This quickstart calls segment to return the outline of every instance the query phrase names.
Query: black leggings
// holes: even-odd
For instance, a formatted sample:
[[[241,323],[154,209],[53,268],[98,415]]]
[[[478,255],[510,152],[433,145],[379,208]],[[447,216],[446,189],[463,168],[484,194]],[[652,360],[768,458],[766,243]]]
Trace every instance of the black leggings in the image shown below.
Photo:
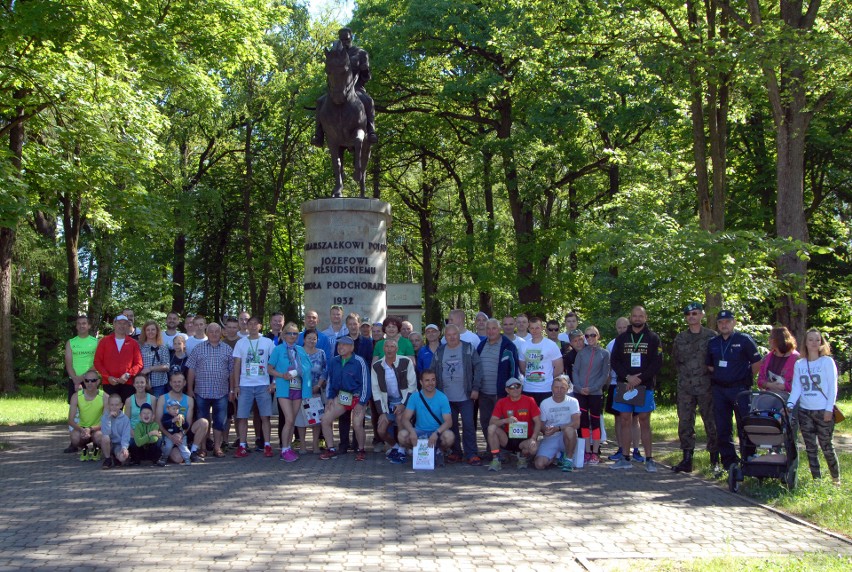
[[[573,396],[579,401],[581,415],[580,424],[580,437],[585,438],[588,442],[590,438],[600,442],[601,435],[600,421],[603,405],[603,395],[584,395],[576,393]]]

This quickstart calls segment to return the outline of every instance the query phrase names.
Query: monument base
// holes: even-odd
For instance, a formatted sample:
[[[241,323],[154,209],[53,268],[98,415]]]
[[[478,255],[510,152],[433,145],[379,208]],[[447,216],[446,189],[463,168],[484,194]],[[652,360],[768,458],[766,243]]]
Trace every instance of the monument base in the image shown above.
[[[391,208],[389,203],[377,199],[357,198],[330,198],[307,201],[300,206],[305,229],[304,270],[304,305],[306,310],[316,310],[319,316],[319,329],[326,329],[329,324],[329,307],[337,305],[344,307],[344,316],[353,311],[358,313],[364,321],[376,322],[385,319],[387,303],[387,230],[391,220]]]

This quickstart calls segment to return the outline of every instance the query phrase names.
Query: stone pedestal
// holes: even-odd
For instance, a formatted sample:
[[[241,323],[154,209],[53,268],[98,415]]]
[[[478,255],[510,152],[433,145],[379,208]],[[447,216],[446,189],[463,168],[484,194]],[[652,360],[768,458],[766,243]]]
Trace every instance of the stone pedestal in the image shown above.
[[[377,199],[355,198],[329,198],[309,201],[302,204],[301,212],[305,227],[304,272],[304,310],[315,309],[319,315],[319,326],[321,330],[329,326],[329,309],[333,304],[344,306],[344,316],[353,310],[372,322],[384,320],[386,314],[387,230],[391,220],[390,204]]]

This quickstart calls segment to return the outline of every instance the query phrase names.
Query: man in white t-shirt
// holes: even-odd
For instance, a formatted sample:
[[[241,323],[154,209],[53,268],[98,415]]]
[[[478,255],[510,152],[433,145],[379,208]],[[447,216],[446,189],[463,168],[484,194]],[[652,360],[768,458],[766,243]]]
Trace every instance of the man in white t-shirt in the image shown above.
[[[563,365],[561,352],[557,344],[543,336],[543,324],[541,318],[534,317],[529,320],[529,330],[531,337],[525,348],[525,377],[523,393],[533,398],[539,406],[546,398],[551,397],[551,388],[554,378],[563,373]]]
[[[196,315],[193,320],[194,330],[195,334],[186,340],[186,354],[191,356],[193,349],[205,341],[207,341],[206,331],[207,321],[205,317],[201,315]]]
[[[270,380],[267,365],[270,356],[275,346],[272,340],[259,334],[263,325],[258,317],[251,317],[247,324],[249,335],[237,342],[233,352],[234,362],[231,386],[237,400],[237,421],[236,425],[239,445],[234,457],[243,458],[249,455],[246,440],[248,418],[252,415],[252,407],[256,402],[262,425],[262,432],[266,438],[264,444],[264,457],[274,457],[269,437],[271,433],[270,420],[273,396],[275,392],[275,382]]]
[[[453,309],[448,316],[448,324],[452,324],[458,327],[460,337],[460,341],[470,343],[475,349],[481,341],[478,335],[471,331],[467,330],[465,321],[466,317],[464,311],[460,309]],[[447,344],[445,335],[441,340],[442,344]]]
[[[250,315],[247,311],[244,310],[239,313],[238,318],[238,331],[237,335],[241,338],[247,337],[249,335],[247,326]]]
[[[522,313],[515,317],[515,322],[517,330],[517,336],[522,339],[526,342],[530,342],[531,336],[528,331],[529,324],[529,320],[526,314]]]
[[[181,320],[178,314],[174,312],[168,312],[166,319],[166,328],[162,333],[163,343],[171,350],[173,350],[173,342],[174,338],[179,336],[184,338],[185,340],[188,339],[188,335],[178,331],[177,328],[180,324]]]
[[[579,321],[578,315],[575,312],[571,311],[566,314],[564,322],[565,330],[558,335],[558,340],[564,343],[570,343],[570,333],[573,331],[578,329]]]
[[[580,409],[578,401],[567,393],[572,389],[567,377],[563,374],[555,378],[552,385],[552,397],[545,399],[540,406],[540,417],[544,428],[543,432],[544,438],[540,441],[534,463],[535,469],[544,469],[550,466],[555,459],[564,454],[560,467],[565,471],[573,471],[573,458],[577,444],[577,430],[580,425]]]

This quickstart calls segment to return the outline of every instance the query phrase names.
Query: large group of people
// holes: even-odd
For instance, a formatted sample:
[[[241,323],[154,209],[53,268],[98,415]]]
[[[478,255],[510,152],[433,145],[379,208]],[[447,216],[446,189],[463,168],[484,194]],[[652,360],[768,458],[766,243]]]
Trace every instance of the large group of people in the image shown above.
[[[198,316],[167,315],[164,329],[153,319],[136,328],[129,308],[113,319],[113,333],[96,340],[84,315],[76,320],[77,335],[66,343],[70,443],[65,452],[80,453],[81,460],[102,460],[103,469],[149,461],[156,465],[200,463],[210,456],[223,458],[232,446],[237,459],[256,453],[294,463],[310,451],[326,461],[353,450],[357,461],[366,460],[369,422],[374,453],[384,453],[390,463],[403,464],[421,439],[433,450],[435,464],[464,463],[497,471],[514,458],[517,468],[574,470],[576,464],[597,465],[609,459],[612,470],[630,469],[639,464],[652,473],[658,470],[653,454],[652,425],[657,377],[663,363],[663,346],[641,305],[615,321],[617,336],[603,347],[599,329],[591,324],[581,330],[578,313],[569,311],[563,323],[522,314],[497,320],[479,312],[470,331],[464,310],[452,309],[443,328],[429,323],[420,334],[411,323],[392,316],[372,324],[334,304],[329,310],[330,327],[319,332],[319,312],[307,310],[303,330],[279,313],[272,314],[266,334],[262,318],[243,312],[219,324]],[[795,420],[792,430],[801,430],[812,476],[820,478],[819,445],[834,481],[839,482],[839,466],[832,442],[838,382],[837,369],[824,336],[817,330],[808,330],[804,356],[796,352],[796,341],[785,326],[772,328],[769,353],[763,357],[752,337],[737,330],[734,313],[723,309],[716,317],[718,333],[704,326],[704,306],[694,301],[684,307],[686,328],[673,339],[671,357],[677,372],[678,433],[683,457],[671,470],[691,473],[695,451],[696,409],[704,424],[711,464],[718,474],[756,451],[748,449],[741,422],[749,409],[748,394],[756,375],[758,388],[781,395]],[[614,415],[617,450],[602,458],[604,412]],[[734,420],[739,433],[740,451],[735,447]],[[251,418],[256,441],[247,441]],[[272,431],[277,409],[277,448]],[[231,424],[236,428],[236,440],[230,444]]]

